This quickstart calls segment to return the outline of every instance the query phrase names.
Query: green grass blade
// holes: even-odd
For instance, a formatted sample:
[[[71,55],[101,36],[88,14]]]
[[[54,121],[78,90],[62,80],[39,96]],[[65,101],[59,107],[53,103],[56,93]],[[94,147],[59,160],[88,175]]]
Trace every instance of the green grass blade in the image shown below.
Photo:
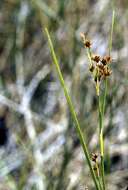
[[[38,0],[31,0],[32,4],[36,7],[51,19],[58,20],[57,15],[54,10],[49,7],[44,1]]]
[[[109,56],[111,53],[112,46],[113,32],[115,19],[115,10],[113,8],[112,17],[111,30],[110,34],[109,45]]]
[[[79,121],[78,121],[76,113],[73,105],[69,94],[64,80],[62,75],[58,61],[54,50],[51,38],[49,32],[47,28],[45,28],[45,30],[48,40],[49,46],[50,48],[53,61],[54,64],[60,81],[62,87],[64,91],[65,96],[71,112],[76,128],[81,144],[84,151],[85,156],[89,167],[90,168],[90,172],[95,185],[96,190],[99,190],[100,188],[97,181],[96,176],[92,167],[92,166],[89,154],[84,138],[83,134],[80,127]]]

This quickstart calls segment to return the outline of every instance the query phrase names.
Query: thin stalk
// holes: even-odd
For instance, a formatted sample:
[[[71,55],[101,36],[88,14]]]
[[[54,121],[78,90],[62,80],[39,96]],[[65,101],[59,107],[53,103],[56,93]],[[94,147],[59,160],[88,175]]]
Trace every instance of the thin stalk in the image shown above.
[[[91,56],[92,52],[91,54],[91,49],[89,47],[87,50],[87,55],[90,63],[92,66],[92,61]]]
[[[102,186],[100,178],[100,176],[98,176],[97,179],[99,184],[100,190],[102,190]]]
[[[112,19],[111,28],[109,40],[109,57],[111,55],[112,45],[113,33],[115,18],[115,10],[113,10],[112,15]],[[107,90],[107,78],[105,81],[105,88],[103,100],[103,104],[102,108],[103,116],[104,118],[105,106],[106,102]]]
[[[98,163],[96,161],[96,167],[97,173],[97,177],[100,189],[102,190],[102,186],[100,177],[100,173],[99,168],[100,170]]]
[[[65,96],[71,112],[76,128],[81,144],[87,161],[90,171],[94,184],[96,188],[96,190],[100,190],[102,188],[100,188],[96,178],[96,176],[92,166],[90,157],[88,149],[84,139],[83,133],[82,133],[78,119],[72,102],[66,86],[65,82],[63,78],[63,76],[61,72],[59,64],[54,50],[51,38],[49,32],[47,28],[45,28],[45,30],[48,40],[49,46],[50,48],[53,61],[54,64],[60,81],[62,87],[64,91]]]
[[[109,41],[109,56],[111,53],[112,46],[113,32],[115,19],[115,10],[113,10],[112,17],[111,29]]]
[[[103,186],[103,190],[107,189],[105,187],[105,180],[104,167],[104,156],[101,156],[101,175]]]
[[[100,96],[99,97],[99,139],[100,143],[99,141],[100,145],[100,148],[101,162],[100,168],[101,172],[101,176],[103,188],[103,190],[105,190],[105,183],[104,168],[104,146],[103,131],[103,113],[102,104]]]
[[[105,183],[104,168],[104,141],[103,134],[104,124],[104,120],[105,108],[106,104],[107,88],[107,79],[105,79],[105,88],[103,97],[103,101],[102,104],[99,96],[99,122],[100,138],[100,145],[101,161],[101,174],[103,186],[103,189],[105,190]],[[115,16],[115,12],[113,9],[112,17],[112,21],[110,34],[109,43],[109,55],[110,57],[112,46],[112,40],[114,25]]]
[[[106,103],[107,89],[107,85],[108,87],[107,82],[107,77],[105,80],[105,88],[103,100],[102,110],[103,114],[103,120],[104,122],[104,118],[105,110]]]
[[[42,12],[51,19],[53,19],[57,21],[58,21],[57,15],[56,14],[54,10],[43,1],[39,0],[31,0],[30,3],[31,1],[34,6],[35,8],[36,6],[37,10],[40,10]]]
[[[104,124],[104,120],[105,108],[106,102],[107,88],[107,79],[105,79],[105,89],[104,93],[103,98],[102,108],[100,108],[101,114],[101,119],[100,123],[101,121],[100,132],[100,146],[101,160],[101,174],[103,186],[103,189],[105,190],[105,182],[104,167],[104,139],[103,134]]]

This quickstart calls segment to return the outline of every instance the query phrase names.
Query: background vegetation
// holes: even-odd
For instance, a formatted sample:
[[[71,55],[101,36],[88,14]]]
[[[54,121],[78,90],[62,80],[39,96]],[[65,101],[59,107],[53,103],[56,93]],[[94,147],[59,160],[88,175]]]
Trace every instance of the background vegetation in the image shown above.
[[[127,0],[119,0],[115,1],[105,0],[53,0],[4,0],[0,2],[0,120],[4,117],[6,126],[8,130],[8,140],[6,144],[0,148],[0,190],[29,190],[33,189],[42,190],[83,190],[87,187],[93,190],[93,185],[77,135],[69,111],[66,101],[51,60],[44,28],[47,26],[51,34],[54,42],[54,46],[71,96],[84,134],[87,140],[90,152],[97,152],[98,148],[97,123],[98,123],[97,110],[98,103],[93,82],[88,71],[88,60],[80,38],[80,32],[85,32],[89,36],[93,43],[93,50],[101,55],[105,55],[108,50],[108,41],[110,30],[112,13],[112,9],[115,8],[115,22],[113,40],[112,56],[113,60],[112,67],[113,73],[109,80],[108,89],[107,104],[105,116],[105,170],[106,180],[108,185],[107,189],[118,190],[127,188],[128,184],[128,112],[127,108],[128,92],[128,68],[127,64],[128,52],[128,4]]]

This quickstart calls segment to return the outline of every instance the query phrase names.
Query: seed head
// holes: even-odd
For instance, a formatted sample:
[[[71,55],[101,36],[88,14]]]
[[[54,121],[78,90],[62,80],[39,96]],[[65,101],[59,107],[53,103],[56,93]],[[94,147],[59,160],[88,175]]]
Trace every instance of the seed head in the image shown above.
[[[102,64],[105,65],[107,64],[107,61],[105,57],[103,57],[101,61]]]
[[[107,63],[110,63],[112,59],[111,58],[109,55],[107,56],[106,57]]]
[[[98,154],[96,153],[92,153],[91,160],[92,158],[92,161],[96,163],[97,162]]]
[[[104,65],[100,63],[96,65],[98,66],[96,67],[98,67],[100,71],[104,69]]]
[[[91,48],[91,41],[88,39],[87,39],[85,34],[83,33],[80,34],[82,40],[85,47],[86,48]]]
[[[112,72],[107,66],[104,70],[104,76],[106,77],[111,75]]]
[[[97,63],[100,61],[100,56],[99,55],[95,55],[94,57],[93,55],[91,59]]]
[[[109,56],[104,56],[101,61],[102,64],[105,65],[106,65],[111,62],[111,57]]]
[[[93,64],[92,63],[89,67],[89,71],[92,72],[93,72],[95,68]]]
[[[91,41],[87,39],[85,43],[84,44],[85,47],[87,48],[91,48]]]

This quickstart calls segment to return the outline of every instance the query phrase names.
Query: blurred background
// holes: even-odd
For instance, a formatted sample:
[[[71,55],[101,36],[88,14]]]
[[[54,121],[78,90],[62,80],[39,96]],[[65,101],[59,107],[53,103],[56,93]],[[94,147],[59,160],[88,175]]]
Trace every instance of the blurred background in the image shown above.
[[[128,185],[128,111],[127,107],[128,93],[128,0],[118,0],[114,1],[108,0],[16,0],[1,0],[0,3],[0,190],[77,190],[94,189],[87,164],[82,151],[66,101],[55,70],[52,66],[52,62],[44,30],[45,26],[49,29],[64,77],[74,104],[90,153],[95,152],[99,153],[98,138],[98,113],[97,108],[98,104],[94,84],[90,76],[88,69],[88,62],[85,50],[81,42],[80,33],[85,32],[92,41],[92,47],[94,52],[101,55],[106,55],[108,52],[108,42],[110,34],[112,11],[114,7],[116,15],[114,29],[112,54],[113,62],[111,66],[113,73],[109,79],[107,102],[105,117],[105,129],[104,133],[105,141],[105,171],[107,187],[108,190],[118,190],[122,189],[126,190]]]

